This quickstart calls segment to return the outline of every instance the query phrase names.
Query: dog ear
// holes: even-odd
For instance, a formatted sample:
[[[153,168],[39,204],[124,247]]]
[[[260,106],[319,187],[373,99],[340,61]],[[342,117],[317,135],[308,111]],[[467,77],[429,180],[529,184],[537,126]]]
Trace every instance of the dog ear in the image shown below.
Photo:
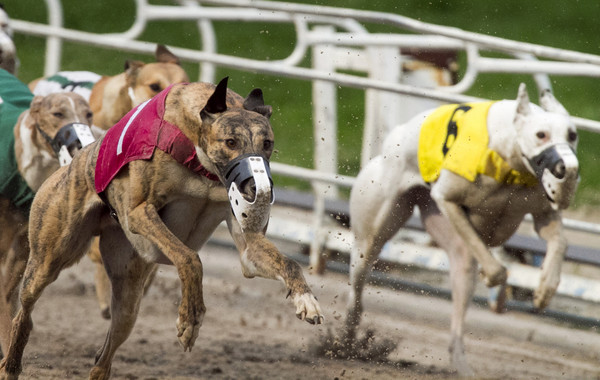
[[[516,119],[521,116],[527,116],[530,112],[530,102],[525,83],[521,83],[519,87],[517,99],[517,107],[516,111],[515,118]]]
[[[44,96],[36,95],[32,100],[30,105],[29,112],[30,116],[34,119],[37,120],[37,118],[41,109]]]
[[[213,93],[208,100],[206,104],[200,113],[202,120],[210,119],[214,118],[213,114],[225,112],[227,109],[226,98],[227,100],[227,87],[228,77],[224,77],[219,83],[216,87]]]
[[[157,63],[158,62],[167,63],[171,63],[175,64],[180,65],[180,61],[178,57],[168,50],[166,46],[161,44],[158,44],[156,48],[155,55]]]
[[[555,98],[550,89],[546,89],[541,92],[540,98],[540,104],[543,109],[548,112],[556,113],[565,115],[569,116],[568,112],[560,102]]]
[[[266,117],[266,118],[270,118],[272,111],[272,107],[264,104],[263,94],[261,89],[257,88],[252,90],[245,100],[243,104],[243,108],[250,111],[256,112]]]
[[[135,86],[136,79],[138,75],[140,70],[146,63],[140,61],[134,60],[126,60],[124,67],[125,73],[128,86]]]

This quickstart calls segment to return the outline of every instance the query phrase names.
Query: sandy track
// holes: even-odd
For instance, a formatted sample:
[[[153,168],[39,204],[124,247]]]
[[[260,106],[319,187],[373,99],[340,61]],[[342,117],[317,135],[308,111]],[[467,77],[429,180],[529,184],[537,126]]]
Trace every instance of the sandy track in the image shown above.
[[[441,379],[455,378],[448,365],[449,318],[451,303],[446,300],[372,287],[365,292],[366,302],[362,328],[374,328],[375,338],[384,337],[396,339],[399,345],[386,362],[366,362],[316,357],[313,353],[314,343],[339,326],[345,306],[348,281],[345,275],[330,273],[323,277],[306,275],[326,314],[326,325],[316,327],[295,319],[292,303],[285,299],[285,291],[280,283],[261,279],[245,279],[241,274],[237,253],[227,247],[210,244],[200,253],[205,267],[204,291],[208,310],[196,344],[191,353],[184,353],[177,343],[175,325],[180,294],[179,283],[172,267],[161,267],[156,280],[143,302],[137,324],[131,336],[117,353],[113,366],[113,379],[180,379]],[[467,352],[478,377],[505,379],[600,379],[600,336],[595,331],[573,329],[554,321],[518,312],[497,315],[474,305],[467,316]],[[23,379],[86,379],[96,351],[102,345],[109,322],[101,318],[94,299],[91,263],[85,257],[80,264],[62,273],[59,279],[46,290],[33,313],[35,326],[25,353]]]

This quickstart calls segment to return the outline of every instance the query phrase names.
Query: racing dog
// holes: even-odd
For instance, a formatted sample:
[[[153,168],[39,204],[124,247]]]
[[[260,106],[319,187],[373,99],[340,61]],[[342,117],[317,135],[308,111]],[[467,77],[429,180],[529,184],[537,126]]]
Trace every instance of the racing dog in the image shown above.
[[[89,100],[94,116],[93,125],[101,130],[95,129],[94,134],[98,137],[115,124],[128,112],[134,107],[149,99],[173,83],[188,82],[188,76],[180,65],[179,58],[168,50],[164,45],[158,44],[155,53],[157,62],[145,64],[143,62],[130,60],[126,61],[124,73],[114,76],[101,76],[95,73],[83,71],[60,72],[48,78],[41,78],[33,81],[28,85],[34,94],[43,95],[51,93],[68,91],[77,93]],[[97,240],[92,244],[89,256],[96,266],[95,273],[95,290],[102,316],[106,319],[110,318],[110,284],[101,261]],[[147,283],[150,284],[152,275]]]
[[[269,121],[272,109],[264,104],[261,90],[255,88],[246,99],[227,89],[226,77],[216,86],[206,83],[176,84],[131,111],[103,137],[77,155],[69,167],[61,169],[46,181],[34,199],[30,221],[30,256],[21,293],[21,309],[13,321],[10,348],[0,366],[0,378],[16,378],[20,372],[22,355],[32,327],[31,312],[43,289],[56,279],[62,269],[77,262],[85,252],[93,235],[100,235],[100,252],[112,284],[111,325],[105,343],[96,356],[96,362],[90,373],[90,379],[109,378],[112,359],[117,349],[127,338],[135,322],[146,278],[157,262],[176,266],[181,283],[182,298],[176,323],[179,341],[185,351],[192,349],[205,313],[202,291],[202,264],[197,252],[221,221],[225,220],[241,256],[243,274],[281,280],[287,288],[298,317],[312,324],[323,323],[323,316],[318,303],[309,288],[298,264],[282,255],[264,235],[269,216],[273,192],[267,163],[273,149],[273,134]]]
[[[124,68],[124,72],[115,76],[101,76],[95,73],[85,71],[61,72],[47,78],[40,78],[29,83],[29,87],[35,95],[46,95],[50,93],[69,91],[78,93],[88,100],[94,115],[94,125],[104,130],[108,129],[118,122],[122,117],[134,107],[152,97],[173,83],[188,82],[188,76],[180,64],[179,58],[168,50],[164,45],[158,44],[155,52],[156,62],[146,64],[140,61],[132,60],[126,60]]]
[[[77,94],[55,94],[47,96],[34,96],[23,83],[5,70],[0,70],[0,260],[3,265],[0,281],[0,343],[5,353],[8,346],[11,318],[11,310],[16,298],[11,297],[21,280],[29,252],[27,237],[28,216],[35,192],[39,189],[43,181],[59,168],[60,164],[66,164],[81,147],[92,142],[93,138],[90,128],[92,113],[87,102]]]
[[[568,244],[562,230],[560,210],[568,207],[578,184],[578,161],[576,157],[577,131],[567,112],[548,90],[540,96],[541,108],[530,103],[525,85],[521,83],[516,101],[509,100],[444,106],[418,115],[405,124],[394,129],[387,138],[381,155],[374,158],[361,171],[351,192],[350,207],[352,227],[355,240],[351,256],[351,288],[342,342],[354,343],[362,311],[361,295],[371,267],[383,246],[409,218],[415,206],[419,207],[423,225],[436,243],[449,254],[453,307],[450,344],[451,364],[461,375],[473,374],[465,358],[463,338],[465,314],[473,293],[479,263],[487,286],[505,284],[507,277],[506,268],[492,256],[487,248],[503,244],[515,231],[527,213],[532,213],[537,234],[548,243],[539,285],[534,294],[534,305],[539,308],[547,306],[559,285],[561,265]]]

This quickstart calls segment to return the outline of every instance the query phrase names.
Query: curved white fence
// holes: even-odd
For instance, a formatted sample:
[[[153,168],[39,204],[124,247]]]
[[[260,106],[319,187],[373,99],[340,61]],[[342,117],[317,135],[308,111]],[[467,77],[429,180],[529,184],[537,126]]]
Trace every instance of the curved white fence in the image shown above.
[[[62,40],[139,53],[154,54],[155,43],[137,40],[151,20],[197,20],[202,46],[195,50],[172,46],[168,47],[184,61],[200,63],[200,80],[214,82],[215,67],[220,66],[284,77],[313,81],[313,105],[315,134],[331,138],[315,139],[315,155],[316,168],[304,168],[273,162],[272,169],[274,173],[312,181],[315,190],[314,221],[309,228],[312,234],[309,240],[313,253],[327,245],[327,237],[319,233],[323,220],[325,197],[320,184],[350,187],[355,179],[337,173],[336,112],[323,112],[324,109],[335,110],[335,86],[344,86],[362,89],[373,96],[367,96],[364,145],[369,148],[362,151],[363,161],[377,153],[377,144],[390,127],[412,115],[389,113],[390,103],[381,104],[391,94],[441,102],[466,102],[480,99],[464,95],[480,74],[491,73],[533,74],[539,90],[552,87],[547,75],[563,75],[600,77],[600,56],[510,40],[422,22],[398,15],[378,12],[270,1],[238,0],[179,0],[177,5],[167,6],[151,5],[145,0],[136,0],[136,17],[130,29],[122,33],[98,34],[63,28],[61,0],[45,0],[49,16],[48,25],[12,19],[14,32],[46,37],[47,41],[46,50],[45,75],[50,75],[60,70]],[[296,31],[296,46],[286,59],[265,61],[218,54],[212,21],[231,21],[293,24]],[[465,51],[467,58],[466,72],[458,83],[442,87],[424,88],[402,82],[401,62],[407,58],[400,53],[409,48]],[[341,64],[365,71],[368,77],[336,72],[339,67],[327,62],[323,65],[315,64],[314,49],[317,45],[321,51],[325,48],[334,58],[336,50],[342,49],[345,53],[357,51],[361,54],[346,54],[349,58]],[[565,220],[565,227],[594,234],[600,232],[600,226],[576,220]],[[367,31],[362,22],[390,25],[398,28],[398,33],[374,34]],[[578,128],[599,133],[600,122],[573,116]],[[390,70],[390,65],[373,64],[374,57],[389,63],[391,58],[399,63],[391,70],[397,70],[382,77],[380,70]],[[489,58],[481,56],[480,51],[504,52],[512,58]],[[301,67],[299,62],[312,54],[313,68]],[[517,284],[517,274],[513,271],[511,275]],[[386,96],[377,98],[377,93],[385,92]],[[389,74],[399,80],[390,82]],[[286,232],[278,231],[279,235],[286,237]],[[419,34],[405,34],[405,30]]]

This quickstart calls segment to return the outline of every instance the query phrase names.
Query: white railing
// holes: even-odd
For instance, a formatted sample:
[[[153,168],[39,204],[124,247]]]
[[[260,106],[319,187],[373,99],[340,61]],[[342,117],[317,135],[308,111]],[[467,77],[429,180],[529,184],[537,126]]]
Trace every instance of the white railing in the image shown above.
[[[156,44],[137,40],[151,20],[197,20],[202,46],[195,50],[176,47],[169,47],[181,60],[200,63],[200,77],[202,81],[214,82],[215,67],[219,66],[291,78],[313,81],[314,126],[316,134],[327,136],[324,146],[321,139],[315,139],[315,155],[326,152],[327,157],[315,156],[315,168],[304,168],[273,162],[272,169],[274,173],[312,181],[315,191],[315,218],[312,227],[313,233],[321,227],[325,196],[319,189],[320,184],[350,187],[355,178],[337,174],[336,115],[322,109],[336,110],[335,93],[329,88],[329,95],[319,99],[316,87],[325,84],[363,89],[375,96],[380,92],[442,102],[467,102],[481,99],[462,94],[472,86],[478,76],[485,73],[533,74],[539,90],[551,87],[548,75],[563,75],[600,77],[600,56],[499,38],[465,31],[455,28],[429,24],[398,15],[378,12],[270,1],[238,0],[178,0],[178,5],[168,6],[150,5],[147,0],[136,0],[136,17],[130,29],[122,33],[98,34],[63,28],[62,13],[60,0],[45,0],[49,16],[48,25],[21,20],[12,20],[13,29],[18,33],[41,36],[47,38],[45,70],[47,76],[60,70],[62,40],[139,53],[153,54]],[[301,67],[300,62],[311,54],[316,46],[330,50],[343,49],[349,52],[357,49],[363,58],[386,53],[400,63],[406,58],[399,53],[407,48],[425,48],[429,50],[453,50],[466,52],[467,62],[464,75],[458,83],[443,87],[425,88],[388,80],[375,71],[383,67],[359,61],[345,63],[368,73],[366,77],[336,72],[336,67]],[[231,21],[293,24],[296,31],[296,45],[289,56],[280,60],[258,60],[218,54],[215,33],[212,26],[213,21]],[[390,118],[390,113],[367,98],[365,114],[370,116],[365,119],[365,145],[376,148],[362,150],[363,160],[377,153],[377,143],[388,128],[411,115],[396,115]],[[564,220],[567,228],[593,233],[600,233],[600,226],[577,220]],[[600,125],[598,121],[573,116],[574,121],[580,129],[600,133]],[[383,24],[399,28],[397,33],[377,34],[369,32],[362,23]],[[512,58],[490,58],[481,56],[482,51],[504,53]],[[325,243],[322,236],[311,240],[313,252],[319,250]],[[418,34],[405,34],[406,30]],[[380,123],[389,124],[382,128]]]

